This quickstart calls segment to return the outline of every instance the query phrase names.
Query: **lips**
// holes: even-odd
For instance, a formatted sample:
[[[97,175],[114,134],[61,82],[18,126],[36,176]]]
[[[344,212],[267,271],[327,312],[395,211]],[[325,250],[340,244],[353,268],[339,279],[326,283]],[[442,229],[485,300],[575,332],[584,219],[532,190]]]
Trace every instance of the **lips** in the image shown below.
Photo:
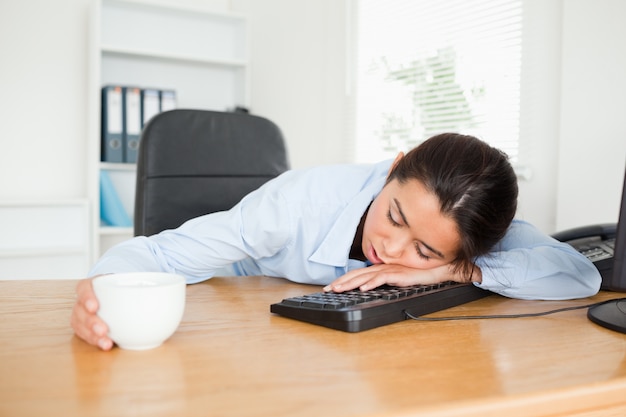
[[[375,249],[373,245],[370,244],[369,250],[368,253],[368,259],[374,264],[380,264],[384,263],[382,259],[379,258]]]

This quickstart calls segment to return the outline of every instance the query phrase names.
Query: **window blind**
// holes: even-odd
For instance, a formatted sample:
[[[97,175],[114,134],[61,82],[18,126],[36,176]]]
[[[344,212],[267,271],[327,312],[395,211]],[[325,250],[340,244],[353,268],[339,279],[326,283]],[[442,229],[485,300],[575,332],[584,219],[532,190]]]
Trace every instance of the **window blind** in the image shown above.
[[[354,159],[358,162],[371,162],[393,157],[400,151],[406,151],[435,134],[449,131],[475,135],[506,152],[514,164],[518,162],[519,148],[520,81],[523,25],[521,0],[356,0],[353,5],[355,30],[354,127],[355,144]]]

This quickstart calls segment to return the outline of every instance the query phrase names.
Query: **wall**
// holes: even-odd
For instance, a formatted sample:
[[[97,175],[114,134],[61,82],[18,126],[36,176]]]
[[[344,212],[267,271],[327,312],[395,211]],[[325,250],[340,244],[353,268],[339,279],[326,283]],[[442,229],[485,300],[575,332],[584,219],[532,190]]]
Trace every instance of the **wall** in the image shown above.
[[[560,59],[562,2],[558,0],[526,0],[524,4],[524,15],[525,22],[522,49],[522,78],[520,124],[520,150],[523,157],[522,163],[529,176],[518,181],[520,191],[517,217],[529,221],[547,233],[555,232],[556,194],[556,180],[558,152],[560,81],[562,68]]]
[[[86,124],[85,111],[87,10],[90,2],[86,0],[66,0],[55,2],[43,0],[27,1],[0,1],[0,89],[2,96],[0,103],[0,138],[3,150],[0,154],[0,199],[25,198],[30,199],[76,197],[85,197],[85,178],[86,166],[84,161]]]
[[[623,21],[626,14],[626,2],[619,0],[588,1],[584,0],[566,0],[563,9],[563,45],[562,50],[563,68],[561,82],[561,124],[559,145],[557,203],[557,228],[562,229],[584,224],[615,222],[617,218],[626,162],[626,49],[623,42],[626,37],[626,26]]]
[[[251,57],[252,67],[251,85],[252,111],[271,119],[280,126],[287,141],[293,168],[346,161],[348,148],[346,126],[348,102],[351,98],[346,93],[346,66],[348,62],[346,46],[346,7],[344,1],[330,0],[240,0],[235,3],[235,9],[250,18]]]
[[[59,2],[36,0],[27,2],[9,1],[0,2],[0,114],[0,226],[0,278],[23,279],[41,277],[81,277],[88,265],[88,213],[90,209],[86,199],[85,135],[86,131],[86,58],[87,0],[66,0]]]

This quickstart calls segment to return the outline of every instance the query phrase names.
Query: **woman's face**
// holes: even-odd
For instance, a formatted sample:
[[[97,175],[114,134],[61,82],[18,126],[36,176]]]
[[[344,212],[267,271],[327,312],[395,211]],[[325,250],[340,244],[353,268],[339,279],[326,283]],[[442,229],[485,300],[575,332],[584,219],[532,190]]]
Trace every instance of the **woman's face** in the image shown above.
[[[395,179],[386,185],[372,203],[366,218],[363,232],[362,249],[365,256],[374,264],[395,264],[418,269],[428,269],[451,263],[455,259],[460,243],[460,237],[455,223],[451,218],[441,215],[438,198],[427,190],[420,181],[413,179],[403,184]]]

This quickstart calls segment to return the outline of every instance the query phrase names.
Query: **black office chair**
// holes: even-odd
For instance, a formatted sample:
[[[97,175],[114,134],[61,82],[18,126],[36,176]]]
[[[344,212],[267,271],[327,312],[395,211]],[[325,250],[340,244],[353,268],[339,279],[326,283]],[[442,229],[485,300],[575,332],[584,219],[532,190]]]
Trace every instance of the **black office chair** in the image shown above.
[[[134,226],[134,234],[148,236],[167,229],[176,228],[187,220],[201,215],[230,209],[247,194],[289,168],[287,152],[281,131],[274,123],[264,118],[243,113],[232,113],[198,110],[184,110],[180,109],[162,113],[154,117],[144,128],[140,143],[137,167]]]

